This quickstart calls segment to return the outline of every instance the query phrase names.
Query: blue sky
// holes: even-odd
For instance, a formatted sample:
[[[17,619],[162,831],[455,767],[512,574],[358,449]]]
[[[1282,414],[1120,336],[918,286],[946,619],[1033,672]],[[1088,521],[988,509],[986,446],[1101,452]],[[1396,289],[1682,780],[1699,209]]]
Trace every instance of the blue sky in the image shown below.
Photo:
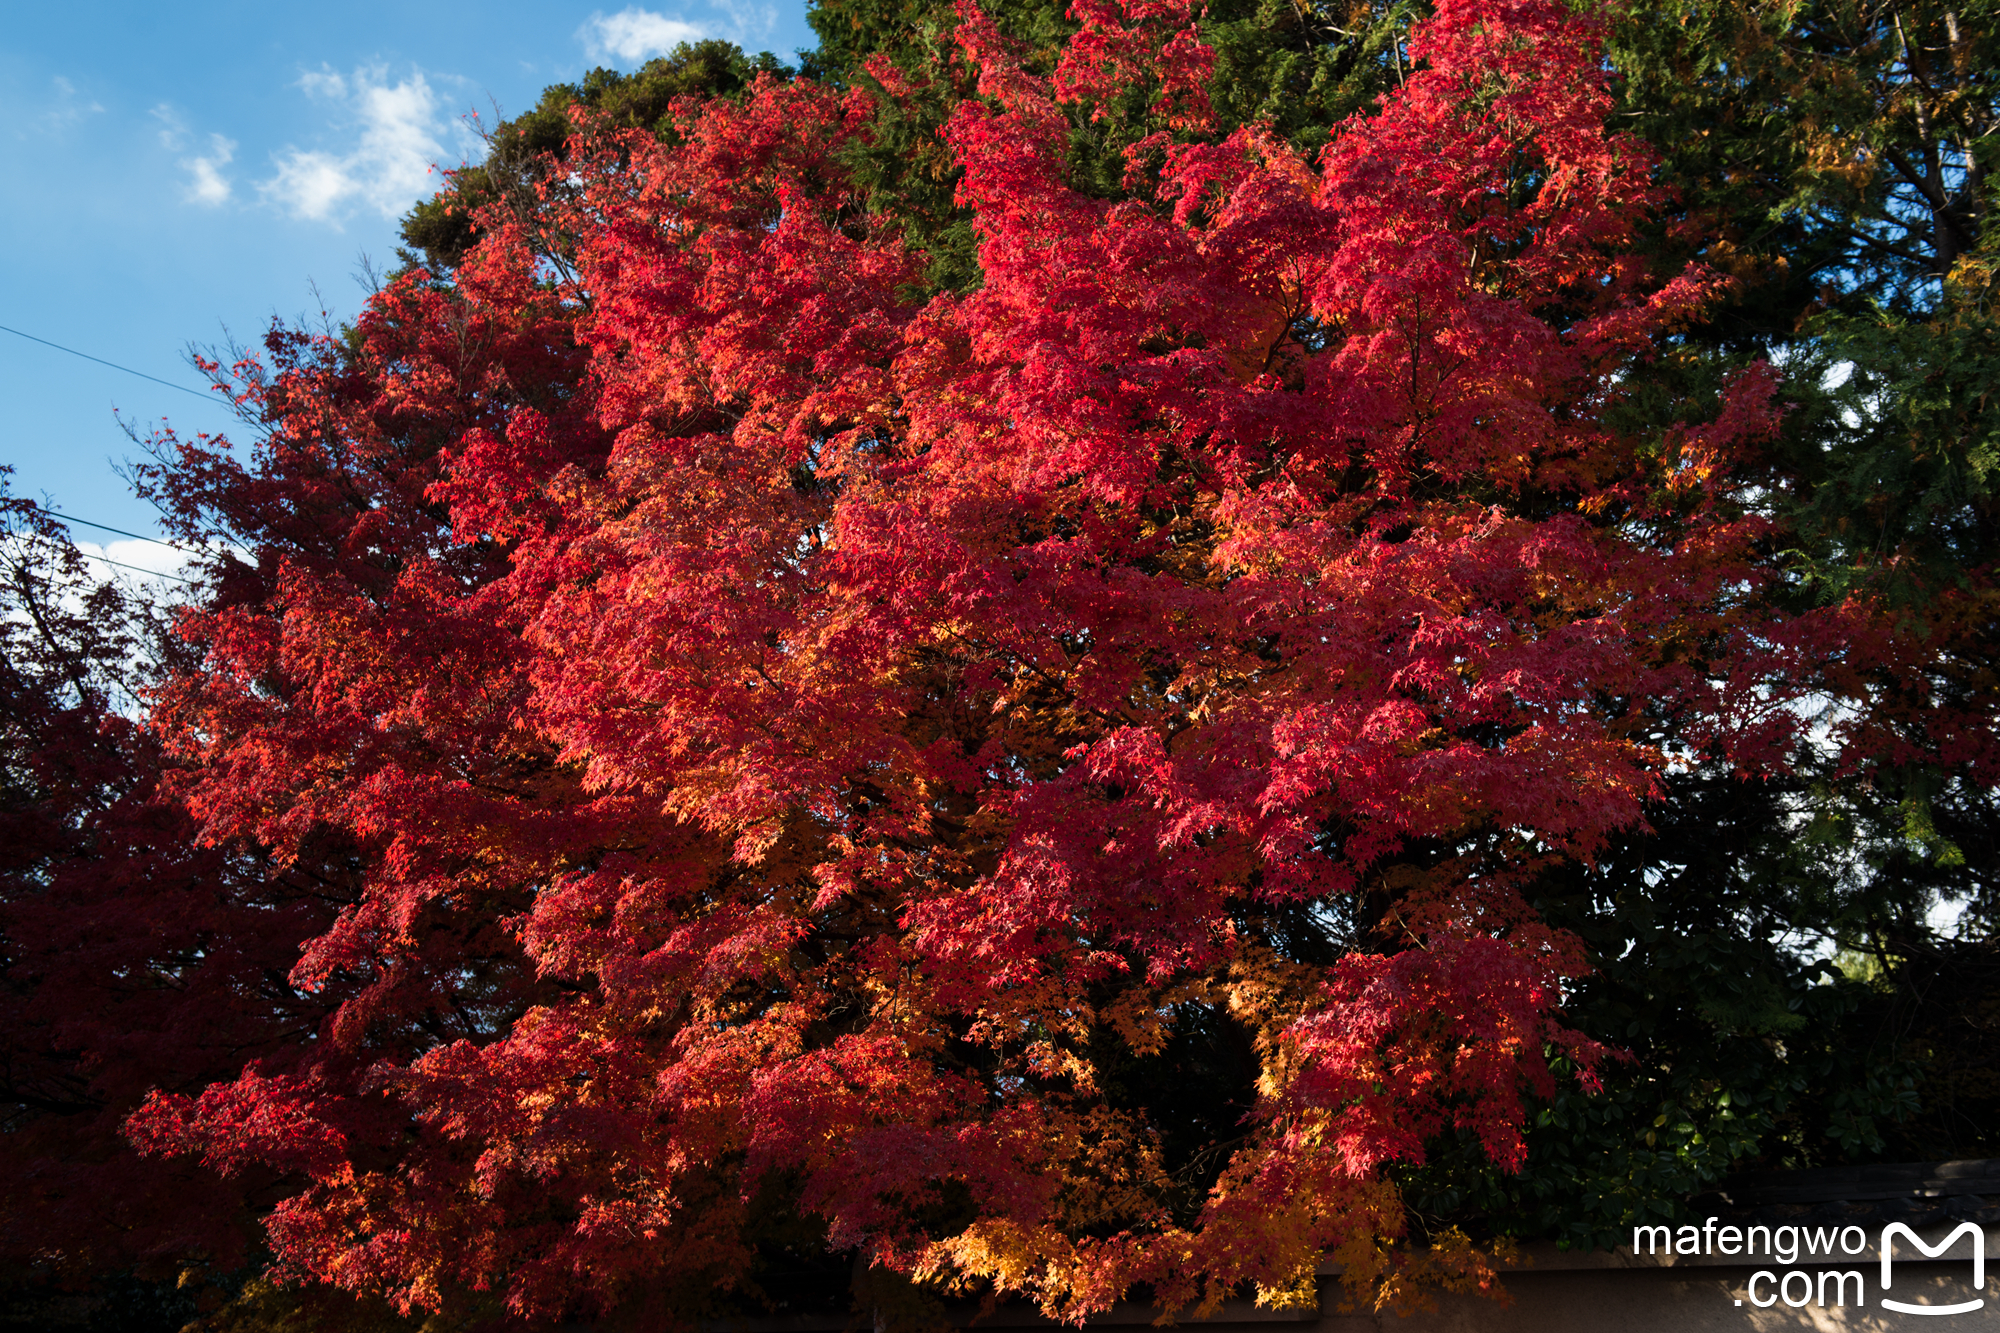
[[[254,343],[273,319],[351,318],[364,296],[354,277],[365,253],[383,267],[394,261],[396,218],[438,184],[431,167],[478,157],[479,141],[463,117],[520,112],[550,83],[574,80],[598,63],[626,70],[683,39],[716,35],[787,58],[812,42],[803,0],[700,0],[623,9],[580,3],[213,4],[202,7],[42,2],[13,5],[0,44],[0,174],[9,183],[0,217],[0,324],[198,391],[203,386],[184,358],[189,344]],[[14,466],[13,492],[113,526],[155,532],[152,512],[118,478],[113,463],[137,452],[117,423],[170,421],[181,432],[228,430],[236,423],[221,406],[0,332],[0,461]],[[154,566],[164,554],[105,538],[111,554]]]

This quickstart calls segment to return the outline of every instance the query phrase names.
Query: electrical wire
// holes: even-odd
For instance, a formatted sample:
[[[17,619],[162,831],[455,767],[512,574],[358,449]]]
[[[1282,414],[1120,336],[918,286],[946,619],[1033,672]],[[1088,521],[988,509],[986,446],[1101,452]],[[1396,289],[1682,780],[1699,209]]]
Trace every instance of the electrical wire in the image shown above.
[[[210,394],[195,390],[184,385],[168,381],[50,341],[8,326],[0,325],[0,331],[8,332],[43,345],[150,381],[157,384],[195,396],[214,405],[217,400]]]
[[[80,558],[98,561],[107,565],[155,578],[168,579],[192,586],[199,582],[183,576],[145,568],[84,551],[71,544],[64,543],[30,532],[11,532],[0,535],[0,539],[9,538],[39,542],[46,546],[73,551]]]
[[[40,505],[32,505],[35,512],[67,522],[80,524],[96,529],[180,551],[188,550],[176,544],[78,517]]]
[[[93,560],[122,569],[145,575],[149,577],[167,579],[193,586],[199,581],[173,574],[152,570],[118,561],[102,556],[78,550],[77,554],[82,558]]]

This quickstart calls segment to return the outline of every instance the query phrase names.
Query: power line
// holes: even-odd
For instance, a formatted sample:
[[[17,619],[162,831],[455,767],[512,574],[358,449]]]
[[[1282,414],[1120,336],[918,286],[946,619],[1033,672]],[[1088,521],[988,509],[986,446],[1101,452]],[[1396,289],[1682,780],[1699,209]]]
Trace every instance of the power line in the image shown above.
[[[184,547],[152,537],[73,516],[41,505],[32,506],[36,512],[68,522],[80,524],[99,530],[147,542],[178,551],[187,551]]]
[[[150,381],[154,383],[192,395],[212,404],[216,401],[212,395],[135,370],[4,325],[0,325],[0,331],[8,332],[43,345]]]
[[[152,570],[118,561],[102,556],[78,550],[76,554],[85,559],[96,560],[108,565],[142,574],[150,577],[168,579],[193,586],[197,584],[197,580],[189,579],[178,575]]]
[[[61,543],[35,533],[13,532],[3,536],[34,541],[72,551],[80,558],[98,561],[105,564],[155,578],[168,579],[195,586],[199,581],[178,575],[145,568],[81,550],[72,544]]]

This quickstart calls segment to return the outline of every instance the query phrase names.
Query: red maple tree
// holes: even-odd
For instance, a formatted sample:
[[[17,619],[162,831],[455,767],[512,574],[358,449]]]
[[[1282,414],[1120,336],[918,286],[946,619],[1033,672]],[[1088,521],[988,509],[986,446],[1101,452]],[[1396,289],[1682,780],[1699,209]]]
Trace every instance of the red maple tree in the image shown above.
[[[674,142],[588,130],[533,212],[496,207],[451,283],[409,271],[375,297],[346,342],[276,338],[269,372],[242,366],[242,397],[269,425],[254,458],[174,440],[154,483],[194,533],[245,543],[180,629],[197,654],[156,695],[175,790],[211,847],[253,847],[328,905],[288,980],[326,1009],[315,1033],[195,1092],[160,1092],[129,1123],[144,1149],[288,1181],[267,1225],[283,1270],[426,1308],[485,1289],[522,1323],[624,1307],[660,1313],[749,1272],[753,1216],[772,1192],[878,1270],[1016,1295],[1077,1318],[1140,1286],[1172,1308],[1253,1286],[1269,1302],[1298,1299],[1327,1251],[1364,1291],[1491,1276],[1469,1244],[1397,1249],[1405,1220],[1385,1170],[1453,1131],[1518,1164],[1525,1099],[1602,1056],[1558,1012],[1582,952],[1524,904],[1526,878],[1642,822],[1662,768],[1696,748],[1758,773],[1783,764],[1861,611],[1780,612],[1752,463],[1779,410],[1758,373],[1677,424],[1628,421],[1625,387],[1719,280],[1648,273],[1631,248],[1656,196],[1643,146],[1611,132],[1595,28],[1555,0],[1446,0],[1412,38],[1420,71],[1311,161],[1258,130],[1208,133],[1205,56],[1182,5],[1089,5],[1053,79],[1038,79],[970,2],[957,31],[980,84],[946,131],[980,237],[978,290],[927,295],[893,218],[866,214],[842,164],[870,121],[864,95],[764,81],[742,102],[682,103]],[[1162,1114],[1111,1087],[1110,1065],[1153,1058],[1199,1006],[1228,1015],[1255,1048],[1255,1101],[1196,1186],[1163,1148]],[[1094,198],[1065,177],[1066,110],[1143,87],[1170,129],[1133,144],[1122,198]],[[1329,966],[1287,954],[1269,922],[1297,910],[1353,922],[1352,951]]]
[[[130,588],[103,581],[69,541],[65,526],[33,503],[8,496],[0,468],[0,986],[0,1094],[7,1106],[0,1169],[1,1260],[7,1285],[46,1294],[116,1271],[180,1258],[196,1249],[224,1267],[241,1263],[273,1180],[264,1170],[225,1180],[191,1160],[139,1159],[123,1140],[123,1122],[154,1090],[193,1091],[236,1076],[248,1058],[284,1059],[327,1015],[325,999],[299,993],[285,982],[300,941],[331,926],[334,914],[314,887],[244,844],[202,848],[186,812],[161,792],[161,747],[140,718],[140,691],[161,629],[150,606]]]

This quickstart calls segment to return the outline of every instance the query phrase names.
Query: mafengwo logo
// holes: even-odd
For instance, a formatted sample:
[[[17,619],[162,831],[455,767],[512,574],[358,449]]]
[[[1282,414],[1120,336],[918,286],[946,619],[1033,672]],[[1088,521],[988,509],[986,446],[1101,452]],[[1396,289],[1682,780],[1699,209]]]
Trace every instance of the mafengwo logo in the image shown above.
[[[1880,1242],[1881,1284],[1886,1294],[1892,1285],[1893,1244],[1899,1235],[1930,1258],[1942,1257],[1961,1236],[1969,1236],[1972,1241],[1973,1287],[1984,1291],[1985,1241],[1982,1227],[1966,1221],[1933,1248],[1902,1223],[1891,1223],[1884,1227]],[[1952,1305],[1930,1306],[1908,1304],[1891,1299],[1885,1294],[1880,1302],[1884,1308],[1904,1313],[1923,1315],[1947,1315],[1975,1312],[1983,1307],[1983,1297]]]
[[[1803,1257],[1831,1265],[1861,1254],[1867,1249],[1868,1234],[1860,1227],[1755,1226],[1717,1225],[1720,1219],[1709,1216],[1702,1227],[1634,1226],[1633,1254],[1740,1256],[1747,1263],[1764,1256],[1788,1267]],[[1892,1222],[1883,1227],[1879,1237],[1879,1307],[1898,1313],[1921,1316],[1947,1316],[1972,1313],[1983,1309],[1984,1297],[1944,1304],[1921,1304],[1893,1299],[1895,1247],[1899,1239],[1928,1259],[1946,1259],[1959,1240],[1971,1239],[1972,1288],[1983,1292],[1985,1273],[1985,1239],[1982,1227],[1966,1221],[1933,1245],[1903,1223]],[[1781,1274],[1774,1269],[1757,1269],[1746,1286],[1748,1304],[1766,1309],[1782,1302],[1790,1308],[1867,1306],[1865,1269],[1789,1268]]]

